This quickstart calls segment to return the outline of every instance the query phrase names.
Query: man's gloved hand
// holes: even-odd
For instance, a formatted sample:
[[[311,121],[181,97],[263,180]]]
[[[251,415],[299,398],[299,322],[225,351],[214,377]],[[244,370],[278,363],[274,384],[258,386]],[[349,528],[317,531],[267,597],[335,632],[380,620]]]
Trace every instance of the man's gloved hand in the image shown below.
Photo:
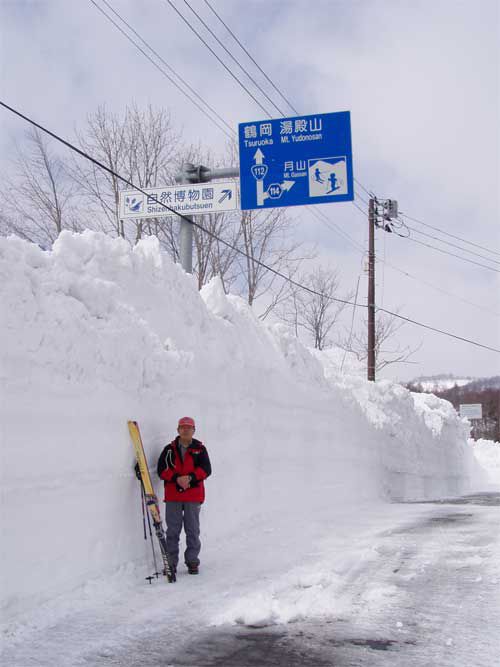
[[[142,480],[139,464],[137,463],[136,463],[134,468],[136,476],[138,480]]]
[[[176,481],[176,482],[183,490],[187,490],[190,486],[191,480],[190,475],[182,475],[184,476],[179,476]]]

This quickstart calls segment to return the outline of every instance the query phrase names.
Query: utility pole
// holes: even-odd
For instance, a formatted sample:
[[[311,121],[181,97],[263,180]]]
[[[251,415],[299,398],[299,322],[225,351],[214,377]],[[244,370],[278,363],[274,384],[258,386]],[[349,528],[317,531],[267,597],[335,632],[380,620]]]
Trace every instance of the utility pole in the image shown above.
[[[392,233],[391,220],[398,218],[398,202],[395,200],[382,200],[382,223],[379,222],[379,213],[378,209],[379,201],[376,197],[370,197],[369,202],[368,216],[369,226],[368,277],[368,338],[367,361],[367,379],[375,382],[376,351],[376,338],[375,315],[376,310],[375,301],[375,227],[380,228],[387,232]]]
[[[210,182],[212,179],[231,178],[235,178],[239,177],[239,168],[234,167],[215,169],[211,169],[202,165],[196,165],[186,162],[182,166],[181,171],[176,175],[175,179],[177,183],[189,184]],[[187,273],[192,273],[193,235],[193,220],[192,216],[184,216],[180,221],[180,259],[181,265]]]
[[[369,202],[368,218],[369,224],[368,281],[368,336],[367,377],[368,381],[375,381],[375,243],[374,239],[375,235],[376,199],[370,197]]]

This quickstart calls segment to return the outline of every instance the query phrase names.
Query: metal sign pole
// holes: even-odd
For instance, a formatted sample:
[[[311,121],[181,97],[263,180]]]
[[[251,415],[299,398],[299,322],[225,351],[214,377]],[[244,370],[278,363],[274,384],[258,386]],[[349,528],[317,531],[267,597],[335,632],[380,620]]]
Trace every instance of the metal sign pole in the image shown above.
[[[182,171],[176,175],[175,179],[177,183],[181,184],[185,183],[188,184],[205,183],[209,182],[214,178],[239,177],[239,169],[232,167],[228,168],[212,169],[206,167],[202,165],[194,165],[191,163],[184,163],[182,167]],[[193,237],[193,225],[191,216],[184,216],[191,221],[181,218],[180,229],[180,259],[181,265],[187,273],[192,273]]]
[[[188,273],[192,275],[192,263],[193,233],[192,216],[186,216],[185,218],[181,218],[180,225],[180,260],[182,268]],[[187,221],[188,218],[190,222]]]

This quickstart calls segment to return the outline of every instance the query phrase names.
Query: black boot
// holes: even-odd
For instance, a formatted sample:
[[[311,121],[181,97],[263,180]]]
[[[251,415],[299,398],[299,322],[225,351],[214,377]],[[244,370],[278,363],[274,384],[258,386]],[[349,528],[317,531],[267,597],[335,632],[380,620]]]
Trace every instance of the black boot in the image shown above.
[[[197,563],[191,562],[187,562],[186,565],[188,569],[188,573],[194,575],[200,574],[199,573],[199,566]]]

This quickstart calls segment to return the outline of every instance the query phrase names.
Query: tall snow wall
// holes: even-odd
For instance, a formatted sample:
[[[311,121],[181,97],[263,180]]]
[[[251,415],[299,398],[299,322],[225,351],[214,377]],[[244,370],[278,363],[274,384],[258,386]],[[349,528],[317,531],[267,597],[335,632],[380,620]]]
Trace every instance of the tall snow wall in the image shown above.
[[[408,391],[392,384],[371,385],[359,379],[338,378],[281,327],[263,325],[240,297],[226,296],[216,279],[198,293],[194,279],[161,252],[156,238],[148,238],[132,248],[126,241],[91,232],[75,235],[64,231],[49,253],[14,237],[0,240],[0,284],[3,322],[1,348],[2,402],[1,406],[2,558],[2,616],[9,619],[86,581],[144,558],[140,499],[126,419],[138,419],[152,471],[162,447],[174,437],[177,418],[186,414],[196,417],[199,436],[210,451],[214,472],[208,482],[204,530],[215,541],[240,531],[258,530],[259,517],[279,516],[282,511],[296,511],[300,518],[326,498],[334,505],[386,498],[404,499],[461,493],[468,488],[471,462],[465,425],[439,403],[416,404]]]

